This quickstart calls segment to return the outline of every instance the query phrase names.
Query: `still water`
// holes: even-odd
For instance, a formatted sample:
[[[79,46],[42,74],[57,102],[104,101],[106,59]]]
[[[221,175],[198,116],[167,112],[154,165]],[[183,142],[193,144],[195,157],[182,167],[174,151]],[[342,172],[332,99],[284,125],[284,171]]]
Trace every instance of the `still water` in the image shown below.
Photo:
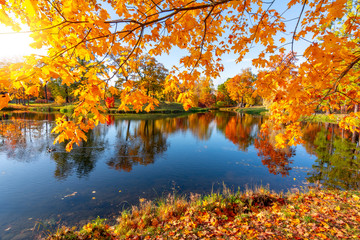
[[[65,144],[52,145],[55,137],[51,132],[56,115],[50,114],[13,113],[11,117],[2,119],[0,127],[0,239],[32,239],[40,233],[45,233],[63,224],[70,225],[82,224],[99,216],[114,222],[119,212],[139,202],[139,198],[154,199],[165,196],[169,193],[186,194],[193,192],[204,194],[220,189],[223,183],[228,187],[235,190],[269,185],[270,189],[277,191],[286,191],[292,188],[306,187],[308,183],[320,182],[324,187],[347,189],[359,188],[360,176],[358,136],[340,130],[337,125],[312,123],[302,124],[305,144],[276,151],[272,134],[265,136],[259,135],[259,128],[265,120],[262,116],[246,115],[224,112],[213,112],[173,117],[149,117],[145,120],[134,120],[111,116],[107,117],[107,124],[99,126],[87,134],[89,140],[69,153],[64,150]]]

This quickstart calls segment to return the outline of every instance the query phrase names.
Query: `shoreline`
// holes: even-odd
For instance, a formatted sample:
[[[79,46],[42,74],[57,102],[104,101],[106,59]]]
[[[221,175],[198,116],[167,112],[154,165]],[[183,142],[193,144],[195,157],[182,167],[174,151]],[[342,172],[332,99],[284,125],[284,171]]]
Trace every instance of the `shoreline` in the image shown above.
[[[117,116],[130,115],[157,115],[162,114],[166,115],[173,114],[180,114],[195,113],[208,112],[213,109],[209,108],[205,108],[195,107],[191,108],[187,111],[184,110],[180,104],[172,103],[169,104],[163,103],[161,107],[153,110],[149,112],[141,111],[143,112],[137,112],[132,110],[126,111],[119,110],[116,108],[111,108],[107,110],[104,114]],[[39,113],[52,113],[71,114],[75,108],[72,104],[61,106],[57,106],[53,104],[33,104],[29,106],[25,106],[17,104],[12,104],[0,110],[0,112],[16,112]]]

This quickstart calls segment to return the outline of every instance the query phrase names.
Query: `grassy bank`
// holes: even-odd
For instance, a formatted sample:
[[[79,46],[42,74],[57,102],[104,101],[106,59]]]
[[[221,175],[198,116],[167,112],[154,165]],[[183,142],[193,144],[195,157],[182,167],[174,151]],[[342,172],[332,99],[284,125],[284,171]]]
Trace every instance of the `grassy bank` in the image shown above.
[[[261,106],[253,106],[251,107],[240,108],[238,107],[230,107],[220,108],[220,111],[227,111],[243,113],[250,114],[264,114],[268,111],[265,107]]]
[[[241,113],[252,114],[262,114],[267,112],[268,111],[265,107],[261,106],[253,106],[255,107],[239,108],[236,110]]]
[[[77,230],[73,228],[61,227],[58,231],[47,237],[47,239],[201,239],[318,239],[337,239],[341,238],[360,239],[360,191],[333,191],[314,189],[303,193],[299,191],[285,194],[277,194],[262,188],[255,191],[251,191],[232,193],[226,189],[222,194],[212,194],[204,197],[194,194],[187,198],[170,195],[166,198],[153,202],[141,198],[138,206],[133,206],[130,210],[122,212],[118,219],[117,225],[111,226],[107,225],[105,220],[97,219]]]
[[[186,112],[181,104],[177,103],[171,103],[161,102],[155,109],[149,112],[141,112],[135,113],[137,112],[131,110],[126,112],[124,111],[120,111],[116,108],[112,108],[108,109],[107,114],[117,115],[141,114],[175,114],[189,112],[191,113],[196,112],[205,112],[210,109],[195,107],[191,108]],[[55,112],[68,113],[72,113],[76,105],[70,104],[59,106],[54,103],[44,104],[32,103],[29,105],[14,104],[10,104],[5,108],[1,110],[6,111],[16,111],[39,112]]]

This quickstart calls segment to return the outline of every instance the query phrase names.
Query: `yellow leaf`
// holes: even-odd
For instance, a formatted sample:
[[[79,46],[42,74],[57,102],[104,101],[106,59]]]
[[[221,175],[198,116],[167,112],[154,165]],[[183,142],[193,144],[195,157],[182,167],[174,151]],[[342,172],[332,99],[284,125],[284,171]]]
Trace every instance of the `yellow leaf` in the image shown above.
[[[352,195],[352,196],[355,201],[359,201],[360,197],[359,199],[359,196],[355,195]]]
[[[10,98],[8,94],[0,94],[0,110],[7,106],[8,106],[8,102],[10,101]]]

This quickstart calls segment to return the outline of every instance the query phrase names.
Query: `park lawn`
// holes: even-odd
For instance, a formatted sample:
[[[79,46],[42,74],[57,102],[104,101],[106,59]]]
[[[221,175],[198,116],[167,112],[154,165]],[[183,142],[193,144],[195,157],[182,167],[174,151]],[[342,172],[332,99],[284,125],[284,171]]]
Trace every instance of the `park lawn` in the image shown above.
[[[265,113],[269,111],[263,106],[254,106],[250,107],[246,107],[242,108],[236,107],[224,107],[218,109],[221,111],[225,111],[236,112],[250,114],[267,114]]]
[[[337,239],[341,238],[360,239],[360,191],[322,190],[318,188],[313,188],[307,191],[295,191],[285,194],[271,192],[265,188],[260,188],[255,191],[250,191],[233,193],[225,189],[222,194],[216,193],[201,197],[195,193],[186,198],[170,195],[166,198],[152,202],[144,199],[139,199],[139,205],[122,212],[114,226],[107,225],[104,219],[96,219],[77,230],[75,228],[61,227],[55,233],[48,235],[46,239]]]
[[[241,113],[252,114],[264,114],[269,111],[263,106],[251,106],[253,107],[238,108],[237,111]]]
[[[36,112],[54,112],[58,111],[62,113],[71,113],[76,106],[73,104],[68,104],[58,105],[55,103],[30,103],[30,105],[26,105],[10,103],[7,107],[2,110],[6,111],[10,111],[19,110],[23,111]],[[183,105],[179,103],[165,102],[160,102],[158,106],[155,107],[155,109],[149,112],[137,112],[143,114],[149,113],[152,114],[173,114],[189,112],[201,112],[208,111],[208,108],[203,108],[195,107],[191,108],[187,111],[184,110]],[[126,112],[124,111],[119,111],[116,107],[108,109],[107,113],[111,114],[122,115],[136,114],[138,113],[132,110],[130,105],[130,110]],[[116,102],[115,106],[118,106],[119,103]]]

